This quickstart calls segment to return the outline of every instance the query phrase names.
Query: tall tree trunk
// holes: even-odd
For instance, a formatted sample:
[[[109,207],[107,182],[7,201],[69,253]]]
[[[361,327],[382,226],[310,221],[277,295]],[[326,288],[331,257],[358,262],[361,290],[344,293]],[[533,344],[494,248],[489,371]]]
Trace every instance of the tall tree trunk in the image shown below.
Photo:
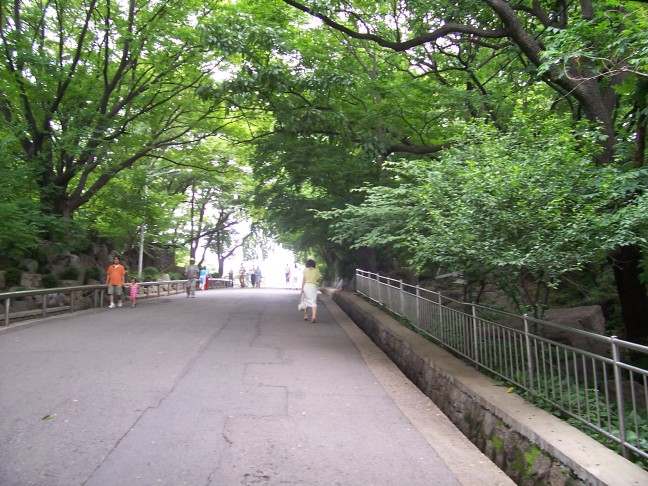
[[[357,250],[356,255],[357,260],[359,268],[371,272],[378,272],[378,264],[375,249],[367,247],[362,247]]]
[[[218,273],[221,278],[223,278],[226,276],[225,273],[225,262],[226,258],[224,257],[219,256],[218,259]]]
[[[614,251],[610,256],[610,260],[613,266],[615,281],[621,307],[621,314],[625,329],[625,339],[634,342],[639,342],[648,338],[648,296],[645,285],[640,281],[640,263],[642,256],[638,246],[623,246]]]
[[[615,279],[621,307],[626,339],[635,342],[648,342],[648,296],[646,285],[642,283],[640,277],[642,270],[640,265],[644,257],[640,248],[633,246],[626,246],[618,249],[610,257],[613,264]],[[648,118],[645,114],[648,103],[648,81],[643,80],[637,84],[636,95],[637,103],[635,109],[637,120],[637,125],[635,137],[635,167],[643,167],[645,163],[646,139]]]

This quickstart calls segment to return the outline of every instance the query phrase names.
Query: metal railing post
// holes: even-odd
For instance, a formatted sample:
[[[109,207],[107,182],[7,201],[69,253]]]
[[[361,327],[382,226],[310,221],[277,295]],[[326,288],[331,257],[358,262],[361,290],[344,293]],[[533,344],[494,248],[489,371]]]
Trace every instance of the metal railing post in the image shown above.
[[[616,397],[618,411],[619,431],[622,449],[622,454],[624,458],[628,458],[627,441],[627,436],[625,415],[622,385],[622,377],[620,364],[619,348],[616,342],[618,338],[615,336],[611,337],[612,356],[614,371],[614,377]]]
[[[478,340],[477,317],[476,311],[476,307],[475,303],[471,303],[472,313],[472,346],[473,358],[479,369],[479,357]]]
[[[437,318],[435,334],[437,338],[441,338],[442,330],[443,329],[442,324],[443,315],[442,312],[443,311],[442,296],[440,292],[437,293],[438,309],[438,318]]]
[[[4,300],[5,326],[9,326],[10,303],[10,298],[8,297]]]
[[[422,328],[421,316],[420,301],[421,303],[420,292],[420,288],[417,284],[416,289],[416,325],[418,329]]]
[[[535,378],[535,365],[533,361],[533,355],[531,351],[531,340],[529,327],[528,314],[523,314],[524,331],[525,343],[529,374],[529,386],[532,390],[534,388]]]

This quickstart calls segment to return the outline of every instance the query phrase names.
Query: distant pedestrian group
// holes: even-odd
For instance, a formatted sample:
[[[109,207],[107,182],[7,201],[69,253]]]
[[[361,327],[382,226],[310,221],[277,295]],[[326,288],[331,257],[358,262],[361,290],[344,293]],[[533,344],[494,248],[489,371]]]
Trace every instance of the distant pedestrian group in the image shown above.
[[[123,307],[123,299],[124,287],[129,287],[129,298],[131,302],[131,307],[135,307],[139,290],[139,286],[137,282],[137,278],[133,277],[130,279],[130,283],[126,284],[126,268],[121,263],[120,257],[114,255],[112,264],[107,267],[106,274],[106,279],[107,291],[109,299],[109,303],[108,308]]]
[[[239,284],[241,288],[251,286],[249,287],[257,288],[261,287],[262,282],[263,278],[261,268],[257,265],[251,267],[249,271],[246,269],[244,264],[242,263],[239,270],[238,275]],[[233,286],[233,275],[231,275],[230,277]]]
[[[132,308],[136,307],[140,286],[136,277],[131,277],[129,283],[126,283],[127,270],[121,262],[120,257],[115,255],[113,258],[113,263],[109,265],[106,271],[106,278],[105,283],[107,287],[107,292],[109,300],[108,308],[122,307],[125,288],[129,291],[128,295]],[[208,270],[195,264],[195,259],[192,258],[185,270],[184,274],[187,281],[186,287],[187,297],[195,298],[196,286],[202,290],[206,289],[208,284],[209,278]],[[233,272],[230,271],[230,279],[233,279]]]

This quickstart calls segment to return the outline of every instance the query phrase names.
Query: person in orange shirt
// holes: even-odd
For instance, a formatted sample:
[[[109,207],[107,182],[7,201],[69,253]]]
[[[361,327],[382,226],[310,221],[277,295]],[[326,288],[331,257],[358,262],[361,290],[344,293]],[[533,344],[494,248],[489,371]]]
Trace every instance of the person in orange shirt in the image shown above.
[[[113,264],[108,267],[106,273],[106,285],[108,285],[108,293],[110,302],[109,307],[111,309],[115,307],[114,298],[115,295],[119,297],[119,300],[117,304],[118,307],[122,307],[122,292],[125,281],[125,268],[120,264],[120,260],[118,256],[115,256],[113,260]]]

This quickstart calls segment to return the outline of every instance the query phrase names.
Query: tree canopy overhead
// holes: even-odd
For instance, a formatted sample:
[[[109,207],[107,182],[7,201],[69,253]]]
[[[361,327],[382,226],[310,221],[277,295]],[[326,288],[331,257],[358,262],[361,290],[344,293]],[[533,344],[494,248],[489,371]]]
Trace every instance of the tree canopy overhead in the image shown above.
[[[283,0],[287,4],[311,16],[355,45],[374,44],[383,59],[388,57],[383,52],[401,53],[413,78],[427,80],[431,90],[441,89],[457,103],[463,99],[464,110],[456,108],[431,124],[441,141],[452,142],[459,121],[481,119],[506,133],[520,108],[531,112],[541,110],[559,115],[575,123],[583,120],[590,123],[586,130],[596,133],[599,148],[593,156],[599,166],[642,167],[645,159],[648,61],[648,20],[645,5],[640,2],[621,2],[614,0],[571,2],[512,2],[497,0],[478,2],[403,2],[373,3],[361,1],[339,1],[327,2]],[[633,231],[623,232],[626,223],[619,221],[621,238],[604,248],[613,268],[624,321],[630,337],[648,335],[644,317],[648,314],[648,300],[642,274],[645,220],[636,222]],[[628,208],[634,214],[637,201],[642,202],[645,186],[643,171],[631,173],[626,187],[634,188],[613,203],[615,208]],[[405,143],[399,152],[382,152],[409,159],[411,143]],[[458,238],[463,233],[459,225],[451,227]],[[526,213],[517,212],[518,224],[522,224]],[[504,251],[495,245],[489,252]],[[572,156],[566,152],[563,159],[570,160]],[[411,116],[411,126],[419,126]],[[580,130],[576,125],[566,130]],[[539,129],[537,137],[546,136]],[[432,163],[428,171],[437,170]]]
[[[202,46],[195,19],[206,15],[218,2],[176,1],[172,2],[110,1],[93,0],[89,2],[3,2],[0,11],[3,68],[1,72],[0,110],[4,120],[3,129],[16,139],[6,155],[25,162],[31,171],[44,211],[69,217],[110,182],[114,175],[146,158],[164,159],[172,147],[196,144],[229,122],[208,103],[201,103],[195,96],[195,91],[218,61]]]
[[[17,2],[0,7],[2,59],[0,98],[2,167],[21,178],[1,183],[11,191],[0,200],[0,215],[39,215],[37,224],[15,226],[25,244],[12,243],[12,253],[26,251],[57,216],[74,216],[102,234],[119,218],[100,212],[117,190],[130,193],[132,202],[124,246],[129,246],[143,223],[177,243],[172,228],[182,228],[182,241],[193,253],[207,244],[222,255],[233,240],[223,233],[228,215],[247,215],[293,249],[318,253],[333,272],[355,267],[390,271],[393,260],[423,275],[442,264],[482,280],[489,277],[502,285],[517,285],[521,304],[544,306],[523,291],[527,283],[550,290],[583,271],[612,270],[628,338],[648,336],[646,283],[645,150],[648,109],[648,18],[646,2],[607,0],[569,2],[483,0],[462,2],[332,0],[142,1],[69,1],[61,3]],[[156,173],[172,166],[182,172],[150,180],[145,199],[140,165]],[[235,160],[236,169],[223,174],[215,160]]]

